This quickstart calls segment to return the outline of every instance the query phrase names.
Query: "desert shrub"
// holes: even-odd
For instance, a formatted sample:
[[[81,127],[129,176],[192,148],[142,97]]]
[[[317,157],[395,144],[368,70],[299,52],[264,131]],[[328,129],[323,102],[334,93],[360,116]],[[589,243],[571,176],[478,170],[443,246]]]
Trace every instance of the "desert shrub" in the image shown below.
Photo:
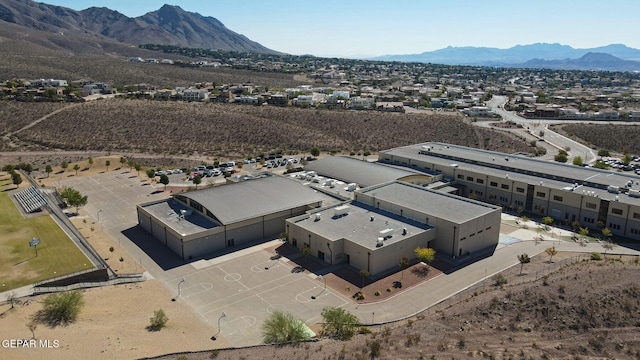
[[[342,340],[348,340],[355,334],[355,330],[359,325],[359,319],[354,315],[341,308],[327,307],[322,310],[321,315],[323,317],[325,324],[323,328],[323,335]]]
[[[150,319],[150,325],[146,328],[150,331],[158,331],[165,327],[167,322],[168,322],[168,318],[165,313],[162,309],[159,309],[154,311],[154,315]]]
[[[67,292],[52,294],[45,298],[43,310],[37,315],[41,320],[51,325],[67,324],[75,321],[84,304],[83,294],[77,290]]]
[[[507,283],[507,278],[502,274],[496,274],[492,276],[493,285],[496,286],[501,286]]]
[[[380,296],[381,294],[382,293],[378,290],[376,290],[374,294],[376,296]]]
[[[306,338],[306,334],[304,324],[302,321],[294,319],[292,314],[275,311],[271,316],[264,321],[262,325],[263,339],[265,344],[294,343],[298,343]]]
[[[592,252],[590,258],[592,260],[599,261],[603,259],[602,255],[598,252]]]

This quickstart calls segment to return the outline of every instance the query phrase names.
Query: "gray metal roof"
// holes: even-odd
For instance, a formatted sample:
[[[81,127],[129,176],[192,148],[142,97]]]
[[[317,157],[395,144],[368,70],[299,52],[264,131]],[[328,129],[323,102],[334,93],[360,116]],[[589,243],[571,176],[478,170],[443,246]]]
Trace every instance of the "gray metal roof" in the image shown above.
[[[199,203],[216,217],[222,224],[226,225],[248,219],[298,207],[323,201],[324,196],[316,191],[289,179],[278,176],[265,176],[265,177],[204,189],[187,192],[175,195],[177,197],[183,196]]]
[[[502,153],[476,149],[460,146],[433,142],[397,148],[381,152],[416,160],[428,158],[428,162],[446,166],[456,164],[458,169],[500,177],[507,175],[510,179],[525,182],[529,184],[537,184],[542,180],[547,187],[561,189],[569,187],[575,184],[584,184],[583,190],[592,191],[603,199],[611,200],[618,199],[623,202],[640,206],[640,198],[631,197],[624,193],[616,194],[609,193],[604,187],[611,185],[624,188],[628,180],[634,180],[633,190],[640,188],[640,177],[634,174],[614,172],[600,169],[588,168],[519,156],[509,155]],[[430,146],[430,151],[420,154],[422,146]]]
[[[199,213],[195,212],[185,218],[180,218],[180,210],[188,209],[185,205],[173,199],[165,199],[167,200],[139,205],[142,207],[157,219],[183,236],[195,234],[219,226],[212,220]]]
[[[361,245],[373,251],[377,249],[377,239],[382,236],[380,232],[386,229],[392,229],[384,235],[393,235],[383,242],[386,246],[403,240],[408,236],[412,236],[434,228],[396,215],[391,213],[363,205],[357,202],[347,204],[348,208],[345,216],[333,216],[336,206],[323,209],[308,216],[301,216],[293,220],[295,224],[333,241],[343,238]],[[316,220],[315,214],[320,214],[320,219]],[[402,235],[404,228],[407,235]]]
[[[482,165],[494,168],[500,168],[536,176],[540,176],[561,181],[576,182],[606,187],[610,185],[624,187],[628,180],[640,181],[640,176],[630,173],[621,173],[593,168],[588,168],[567,164],[521,156],[443,143],[430,142],[428,143],[418,144],[382,151],[381,154],[389,154],[418,160],[425,156],[440,157],[450,159],[452,163],[457,161]],[[423,154],[419,153],[425,146],[430,149]]]
[[[318,160],[314,161],[305,166],[305,170],[312,170],[323,176],[344,181],[348,183],[355,183],[362,187],[366,187],[395,180],[410,175],[414,175],[417,173],[375,163],[364,161],[349,157],[339,156],[329,156]]]
[[[501,211],[501,207],[496,206],[473,200],[428,189],[418,186],[401,182],[394,182],[366,188],[361,191],[382,200],[410,209],[414,210],[456,223],[463,223],[495,211]]]

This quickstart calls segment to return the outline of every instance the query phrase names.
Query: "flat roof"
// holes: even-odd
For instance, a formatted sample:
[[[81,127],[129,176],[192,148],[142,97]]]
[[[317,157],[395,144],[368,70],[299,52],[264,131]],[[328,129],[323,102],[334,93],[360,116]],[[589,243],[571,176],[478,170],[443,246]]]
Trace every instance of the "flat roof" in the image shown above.
[[[560,190],[569,188],[576,184],[581,185],[574,190],[576,192],[591,191],[601,199],[613,201],[619,201],[640,206],[640,198],[631,197],[624,193],[612,193],[604,189],[586,185],[582,185],[583,181],[576,179],[569,181],[565,179],[555,179],[551,177],[542,177],[531,173],[531,169],[522,170],[528,164],[534,164],[538,166],[546,165],[549,174],[554,174],[556,162],[540,160],[494,152],[439,143],[426,143],[393,149],[391,154],[418,160],[424,160],[428,157],[428,162],[443,166],[457,165],[457,169],[503,178],[507,177],[512,180],[523,182],[528,184],[537,185],[541,182],[543,186]],[[633,181],[633,189],[640,189],[640,177],[633,175],[597,169],[585,168],[572,165],[565,165],[560,167],[568,174],[575,170],[576,174],[589,175],[585,178],[600,179],[595,183],[601,183],[603,187],[609,184],[615,184],[622,189],[629,180]],[[505,169],[489,166],[477,161],[474,149],[483,154],[480,158],[488,153],[501,155],[501,161],[498,156],[490,157],[505,165]],[[441,156],[443,150],[434,151],[433,144],[440,146],[448,146],[455,151],[457,156],[466,156],[467,161],[459,159],[452,159]],[[419,153],[423,146],[431,146],[431,151]],[[510,161],[505,161],[505,156],[509,157]],[[464,152],[464,149],[469,149],[469,152]],[[506,166],[512,167],[507,170]]]
[[[640,181],[640,176],[633,174],[615,172],[601,169],[591,168],[532,158],[525,156],[508,154],[437,142],[428,142],[427,143],[417,144],[383,151],[379,153],[394,155],[417,160],[424,156],[440,157],[447,158],[452,162],[475,163],[479,165],[484,164],[488,167],[509,169],[531,175],[544,174],[542,177],[563,181],[583,183],[588,182],[605,187],[611,185],[623,188],[628,180]],[[428,147],[428,151],[423,151],[424,147]]]
[[[208,229],[214,228],[219,226],[216,222],[195,211],[191,215],[187,216],[183,219],[179,218],[180,210],[187,210],[189,208],[180,202],[173,199],[167,199],[163,201],[139,205],[143,208],[158,220],[162,222],[170,228],[183,236],[186,236],[198,233]]]
[[[213,214],[215,218],[225,225],[302,206],[321,202],[325,199],[324,195],[293,180],[279,176],[265,174],[258,178],[225,185],[182,193],[173,196],[177,198],[184,197],[196,201]]]
[[[419,186],[397,181],[367,188],[360,191],[383,200],[395,204],[456,223],[462,223],[485,215],[495,211],[501,211],[501,207],[462,197],[428,189]]]
[[[382,244],[386,245],[396,243],[406,238],[431,229],[428,225],[423,224],[356,202],[347,203],[346,215],[334,216],[336,210],[339,206],[330,207],[306,216],[301,217],[292,220],[295,224],[335,242],[343,238],[375,251],[379,237],[388,237]],[[316,221],[316,214],[320,214],[320,219]],[[404,229],[408,230],[406,235],[402,235]]]
[[[362,187],[366,187],[399,179],[406,176],[420,174],[414,171],[409,171],[384,165],[379,163],[371,162],[366,161],[344,156],[330,156],[310,162],[305,167],[306,171],[315,171],[320,175],[336,179],[342,180],[348,183],[355,183]]]

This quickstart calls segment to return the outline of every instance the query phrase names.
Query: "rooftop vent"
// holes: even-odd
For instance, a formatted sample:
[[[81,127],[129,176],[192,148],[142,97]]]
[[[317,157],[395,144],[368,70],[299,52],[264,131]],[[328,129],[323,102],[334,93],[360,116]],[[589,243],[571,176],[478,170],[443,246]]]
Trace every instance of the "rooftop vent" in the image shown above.
[[[321,220],[321,213],[317,213],[316,212],[314,221],[316,221],[316,222]]]
[[[380,237],[377,239],[376,246],[377,247],[382,247],[384,244],[384,239]]]

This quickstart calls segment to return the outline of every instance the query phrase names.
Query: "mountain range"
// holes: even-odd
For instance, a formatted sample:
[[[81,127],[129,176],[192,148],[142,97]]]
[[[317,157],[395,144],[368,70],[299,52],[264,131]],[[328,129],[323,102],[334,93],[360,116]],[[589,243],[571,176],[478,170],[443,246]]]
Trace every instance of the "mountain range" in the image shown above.
[[[640,50],[631,48],[621,44],[613,44],[601,47],[585,49],[576,49],[568,45],[541,43],[527,45],[519,45],[506,49],[483,47],[451,47],[418,54],[396,55],[388,55],[372,58],[372,60],[433,63],[456,65],[538,68],[547,68],[569,70],[597,70],[620,71],[640,71]]]
[[[29,30],[41,31],[57,36],[47,36],[51,46],[68,43],[60,38],[65,36],[72,37],[77,41],[113,41],[136,46],[142,44],[157,44],[206,49],[277,54],[281,54],[226,28],[218,19],[183,10],[179,6],[164,5],[160,9],[135,18],[130,18],[116,11],[103,7],[92,7],[82,11],[78,11],[64,7],[39,3],[29,0],[0,0],[0,37],[5,33],[16,33],[16,27]],[[10,26],[2,27],[2,23]]]
[[[281,54],[227,28],[216,18],[185,11],[177,6],[165,5],[157,10],[133,19],[106,7],[93,7],[79,11],[64,7],[40,3],[30,0],[0,0],[0,45],[7,40],[21,43],[12,47],[4,45],[6,51],[25,48],[26,44],[49,50],[60,50],[72,54],[140,56],[138,45],[145,44],[171,45],[180,47],[273,54]],[[373,60],[502,67],[543,68],[573,70],[640,71],[640,50],[617,44],[587,49],[576,49],[567,45],[538,43],[529,45],[519,45],[506,49],[483,47],[451,47],[418,54],[398,55],[387,55],[369,59]]]

